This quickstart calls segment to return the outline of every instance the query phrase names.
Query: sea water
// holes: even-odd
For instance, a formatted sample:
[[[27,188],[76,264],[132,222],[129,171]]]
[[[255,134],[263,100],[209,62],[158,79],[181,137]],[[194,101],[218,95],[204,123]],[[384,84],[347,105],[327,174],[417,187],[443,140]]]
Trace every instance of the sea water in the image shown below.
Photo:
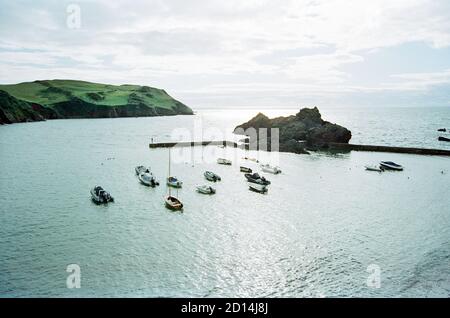
[[[139,118],[60,120],[0,126],[0,297],[342,297],[450,297],[450,159],[446,157],[367,152],[294,154],[284,153],[275,158],[283,172],[278,175],[264,175],[272,181],[267,194],[250,192],[239,166],[244,165],[260,172],[258,164],[241,158],[247,156],[258,157],[257,153],[211,147],[201,148],[194,161],[172,154],[171,174],[183,180],[183,188],[176,193],[185,205],[183,213],[171,212],[164,207],[164,198],[168,191],[164,181],[168,173],[168,149],[148,149],[152,137],[156,141],[171,140],[175,128],[194,133],[196,129],[222,131],[226,136],[238,124],[246,121],[256,114],[256,110],[201,110],[194,116]],[[349,128],[353,134],[352,143],[372,144],[450,149],[448,144],[437,142],[437,128],[450,128],[450,112],[448,108],[396,109],[321,109],[324,118]],[[149,166],[161,183],[160,187],[150,188],[140,185],[133,168],[140,164]],[[223,180],[213,185],[218,193],[209,196],[196,193],[195,186],[208,183],[202,175],[205,170],[215,171]],[[100,184],[114,196],[115,202],[106,206],[96,205],[90,200],[89,189]],[[363,165],[374,164],[382,160],[392,160],[405,166],[404,172],[366,172]],[[79,288],[68,288],[67,278],[72,274],[66,271],[70,264],[78,265],[81,275]],[[217,165],[206,153],[232,158],[233,166]],[[266,110],[269,116],[294,114],[296,110]]]

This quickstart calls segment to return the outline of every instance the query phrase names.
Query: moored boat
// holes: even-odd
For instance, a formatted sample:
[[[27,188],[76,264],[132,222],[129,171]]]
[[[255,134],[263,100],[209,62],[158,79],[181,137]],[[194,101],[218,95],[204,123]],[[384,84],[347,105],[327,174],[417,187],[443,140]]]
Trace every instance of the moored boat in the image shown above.
[[[385,169],[380,166],[370,165],[366,165],[365,168],[368,171],[373,171],[380,172],[385,171],[383,170]]]
[[[182,181],[178,180],[177,178],[173,176],[169,176],[167,179],[167,185],[171,187],[177,188],[181,188],[182,186]]]
[[[227,159],[222,158],[218,158],[217,161],[218,164],[227,165],[232,165],[232,161]]]
[[[267,185],[260,184],[249,182],[248,183],[249,189],[256,192],[260,193],[264,193],[268,191]]]
[[[250,173],[252,173],[252,169],[247,167],[241,166],[240,169],[241,172]]]
[[[172,210],[181,210],[183,209],[183,205],[179,199],[173,196],[170,195],[166,197],[165,202],[166,207]]]
[[[207,185],[203,185],[201,186],[197,186],[197,192],[204,194],[215,194],[216,192],[216,190],[212,187]]]
[[[90,191],[92,199],[95,203],[102,204],[115,201],[114,200],[114,198],[106,191],[100,186],[96,186]]]
[[[151,172],[144,172],[146,173],[141,173],[138,177],[141,183],[147,186],[149,186],[154,187],[159,185],[159,182],[157,181],[156,180]]]
[[[221,181],[221,177],[214,173],[210,171],[205,171],[204,174],[205,178],[209,181],[215,182],[217,181]]]
[[[246,178],[248,182],[253,183],[264,185],[269,185],[270,183],[270,181],[263,177],[262,177],[257,173],[250,174],[248,173],[244,175]]]
[[[261,167],[264,172],[272,173],[273,174],[277,174],[281,173],[281,171],[278,167],[269,165],[270,164],[265,164],[261,165]]]
[[[396,163],[389,161],[381,161],[379,166],[385,169],[391,170],[402,171],[404,167]]]
[[[135,167],[136,176],[137,174],[138,176],[143,173],[151,171],[150,170],[150,169],[145,167],[145,166],[140,165],[140,166]]]

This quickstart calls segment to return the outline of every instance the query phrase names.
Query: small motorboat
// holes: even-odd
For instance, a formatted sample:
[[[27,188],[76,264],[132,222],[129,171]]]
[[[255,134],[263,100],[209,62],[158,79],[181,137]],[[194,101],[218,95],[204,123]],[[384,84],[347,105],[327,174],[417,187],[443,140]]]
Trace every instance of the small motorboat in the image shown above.
[[[264,185],[269,185],[270,183],[270,181],[261,176],[257,173],[254,173],[252,174],[247,173],[243,176],[245,176],[248,182],[253,183]]]
[[[218,164],[227,165],[232,165],[232,161],[231,161],[227,159],[222,158],[218,158],[217,161]]]
[[[169,195],[170,196],[167,196],[165,200],[165,204],[168,209],[175,210],[181,210],[183,209],[183,205],[181,201],[177,198],[173,196]]]
[[[252,169],[247,167],[241,166],[240,169],[241,172],[250,173],[252,173]]]
[[[450,142],[450,138],[439,136],[438,139],[439,141],[443,141]]]
[[[175,177],[171,176],[167,178],[167,185],[171,187],[177,188],[181,188],[182,186],[182,181],[179,180]]]
[[[210,171],[205,171],[204,175],[207,180],[210,181],[215,182],[217,181],[221,181],[221,177],[214,173]]]
[[[138,176],[143,173],[151,171],[150,170],[150,169],[145,167],[145,166],[140,165],[140,166],[135,167],[136,176],[137,174]]]
[[[382,166],[368,165],[366,165],[365,168],[368,171],[373,171],[380,172],[384,171],[384,167],[383,169]]]
[[[249,182],[248,185],[250,190],[260,193],[264,193],[268,191],[267,185],[265,185],[254,183]]]
[[[271,173],[273,174],[277,174],[281,173],[281,170],[277,167],[272,166],[268,164],[264,164],[266,165],[261,165],[262,170],[265,172]]]
[[[384,161],[380,162],[380,167],[381,167],[388,170],[392,170],[401,171],[403,170],[403,166],[400,165],[396,163],[389,161]]]
[[[207,185],[203,185],[201,186],[197,186],[197,192],[204,194],[215,194],[216,192],[216,190],[212,187]]]
[[[95,203],[100,204],[105,204],[109,202],[113,202],[114,200],[114,198],[106,191],[100,186],[96,186],[90,191],[92,199]]]
[[[159,186],[159,182],[155,180],[155,179],[152,173],[150,172],[143,172],[145,173],[141,173],[138,177],[141,183],[147,186],[156,187],[154,186]]]

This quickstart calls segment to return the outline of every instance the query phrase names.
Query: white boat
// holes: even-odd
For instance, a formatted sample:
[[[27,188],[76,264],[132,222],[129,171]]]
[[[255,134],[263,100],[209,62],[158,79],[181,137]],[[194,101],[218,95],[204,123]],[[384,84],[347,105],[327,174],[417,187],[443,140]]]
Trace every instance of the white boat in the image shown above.
[[[265,185],[254,183],[248,182],[249,189],[256,192],[260,193],[264,193],[268,191],[267,185]]]
[[[145,166],[140,165],[140,166],[135,167],[136,176],[137,174],[138,176],[143,173],[151,171],[150,170],[150,169],[145,167]]]
[[[101,187],[100,186],[96,186],[90,191],[92,199],[95,203],[101,204],[104,203],[113,202],[114,200],[114,198],[106,191]]]
[[[263,171],[268,173],[277,174],[281,173],[281,171],[278,167],[269,165],[270,164],[262,164],[261,167]]]
[[[155,186],[159,185],[159,182],[156,181],[152,173],[150,172],[144,172],[146,173],[141,173],[138,177],[141,183],[147,186],[155,187]]]
[[[263,185],[269,185],[271,182],[263,177],[262,177],[257,173],[249,174],[251,173],[249,173],[244,174],[244,175],[248,182],[253,183],[255,183]]]
[[[381,172],[385,170],[384,169],[378,166],[370,165],[366,165],[365,168],[366,170],[371,171]]]
[[[167,179],[167,184],[169,187],[180,188],[181,188],[183,183],[175,177],[173,176],[169,176]]]
[[[404,168],[400,165],[390,161],[381,161],[380,163],[380,167],[384,167],[382,168],[390,170],[402,171],[403,169]]]
[[[218,158],[217,161],[218,164],[227,165],[232,165],[232,161],[231,161],[227,159],[222,158]]]
[[[204,194],[215,194],[216,192],[216,190],[212,187],[207,185],[203,185],[201,186],[197,186],[197,192]]]
[[[258,162],[260,161],[255,158],[245,157],[241,158],[247,160],[252,161],[258,163],[260,163]]]
[[[251,173],[252,173],[252,169],[247,167],[241,166],[240,168],[240,172]]]
[[[221,181],[221,177],[214,173],[210,171],[205,171],[204,175],[207,180],[210,181],[215,182],[217,181]]]
[[[171,160],[171,152],[169,148],[169,161],[168,176],[167,180],[168,188],[168,196],[166,196],[165,201],[165,205],[168,209],[175,210],[182,210],[183,208],[183,203],[177,198],[178,196],[178,189],[177,192],[177,196],[172,196],[171,191],[171,187],[179,188],[182,186],[182,182],[180,181],[175,177],[170,176]]]

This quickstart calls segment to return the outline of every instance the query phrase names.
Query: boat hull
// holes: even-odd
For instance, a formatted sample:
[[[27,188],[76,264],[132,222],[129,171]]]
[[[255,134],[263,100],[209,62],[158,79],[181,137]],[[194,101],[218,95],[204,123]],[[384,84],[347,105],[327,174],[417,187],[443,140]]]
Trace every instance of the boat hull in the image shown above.
[[[380,162],[380,167],[387,170],[402,171],[403,169],[403,167],[394,163],[388,162]]]
[[[271,182],[265,179],[259,178],[255,178],[253,175],[249,174],[245,174],[245,176],[248,182],[263,185],[269,185],[270,183]]]
[[[216,192],[216,190],[214,188],[210,187],[203,187],[199,186],[198,188],[197,186],[197,192],[201,193],[202,194],[208,194],[206,195],[215,194]]]
[[[217,175],[209,171],[206,171],[204,174],[205,178],[209,181],[214,182],[221,181],[221,178]]]
[[[174,197],[167,197],[165,201],[165,207],[171,210],[178,211],[183,209],[183,205],[181,202],[181,201]]]
[[[267,186],[266,185],[262,185],[253,183],[249,183],[249,190],[260,193],[264,193],[268,192]]]

